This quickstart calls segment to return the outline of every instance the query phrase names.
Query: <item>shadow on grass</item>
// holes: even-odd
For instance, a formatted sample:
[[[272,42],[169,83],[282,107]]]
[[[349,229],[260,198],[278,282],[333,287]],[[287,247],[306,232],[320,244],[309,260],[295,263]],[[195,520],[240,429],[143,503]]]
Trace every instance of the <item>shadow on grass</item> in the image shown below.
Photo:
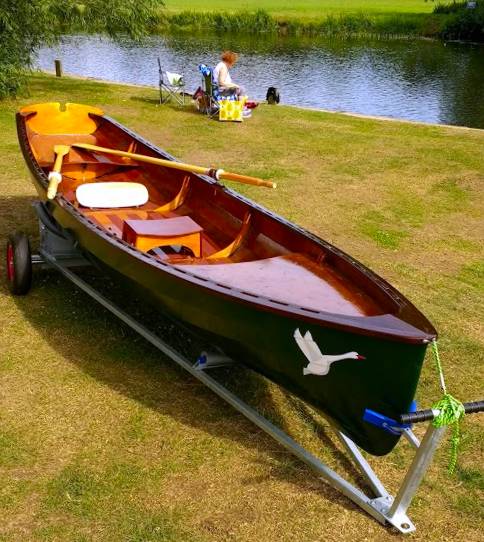
[[[160,102],[158,97],[152,98],[150,98],[142,96],[130,96],[129,100],[132,101],[156,106],[160,105]]]
[[[231,409],[227,409],[225,403],[132,330],[119,322],[115,316],[103,309],[55,271],[36,271],[31,295],[13,298],[24,317],[60,355],[100,382],[155,411],[217,437],[232,439],[248,449],[264,450],[257,460],[264,466],[270,465],[270,475],[317,493],[349,509],[362,511],[340,494],[319,480],[308,468]],[[147,308],[118,284],[92,270],[86,270],[81,274],[85,280],[152,330],[189,359],[195,360],[199,352],[207,347],[203,340],[183,331],[168,318],[157,311]],[[281,410],[273,401],[267,380],[248,369],[237,367],[233,369],[218,370],[217,379],[286,432],[291,433],[286,420],[287,413]],[[0,234],[3,247],[9,233],[16,229],[34,236],[37,226],[34,212],[30,207],[33,198],[14,197],[0,200]],[[309,425],[322,444],[352,479],[365,485],[357,470],[336,446],[325,428],[300,400],[289,397],[287,404],[300,421]],[[173,393],[184,396],[184,401],[172,400]],[[52,332],[61,329],[62,341]],[[4,277],[4,262],[2,257],[0,272]],[[258,433],[257,439],[253,439],[254,428]],[[250,479],[247,483],[257,483],[257,479]],[[7,291],[4,282],[0,290]],[[35,253],[35,240],[32,248]]]
[[[172,101],[165,102],[160,105],[159,97],[154,98],[150,98],[142,96],[132,96],[128,99],[131,101],[147,104],[158,107],[163,108],[168,108],[177,113],[184,113],[197,116],[202,115],[195,107],[191,102],[191,96],[187,95],[185,98],[185,105],[181,105],[176,102]]]

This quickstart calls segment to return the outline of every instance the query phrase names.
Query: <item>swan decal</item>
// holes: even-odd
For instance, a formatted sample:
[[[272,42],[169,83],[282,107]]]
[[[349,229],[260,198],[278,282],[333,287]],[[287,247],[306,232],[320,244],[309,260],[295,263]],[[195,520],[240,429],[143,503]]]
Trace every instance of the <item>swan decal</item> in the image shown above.
[[[333,362],[345,359],[365,359],[365,357],[355,352],[349,352],[339,355],[323,355],[320,350],[317,344],[313,339],[309,331],[307,331],[303,337],[298,329],[296,329],[294,333],[294,337],[299,347],[309,361],[309,364],[303,370],[303,374],[307,375],[311,374],[321,376],[327,375]]]

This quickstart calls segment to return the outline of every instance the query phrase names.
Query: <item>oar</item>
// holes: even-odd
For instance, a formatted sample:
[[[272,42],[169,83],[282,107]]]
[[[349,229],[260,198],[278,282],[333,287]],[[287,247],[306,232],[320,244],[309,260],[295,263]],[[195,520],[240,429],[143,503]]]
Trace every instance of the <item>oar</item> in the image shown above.
[[[108,148],[101,147],[85,143],[73,143],[72,147],[130,158],[139,161],[158,165],[179,170],[191,172],[210,176],[218,180],[221,179],[230,180],[247,184],[272,188],[276,188],[276,183],[258,178],[227,172],[221,169],[208,168],[174,161],[166,160],[144,155]]]
[[[48,185],[47,196],[48,199],[54,199],[56,195],[58,186],[61,183],[62,179],[61,171],[63,159],[64,156],[69,153],[70,147],[66,145],[54,145],[54,152],[56,156],[53,168],[48,177],[49,183]]]

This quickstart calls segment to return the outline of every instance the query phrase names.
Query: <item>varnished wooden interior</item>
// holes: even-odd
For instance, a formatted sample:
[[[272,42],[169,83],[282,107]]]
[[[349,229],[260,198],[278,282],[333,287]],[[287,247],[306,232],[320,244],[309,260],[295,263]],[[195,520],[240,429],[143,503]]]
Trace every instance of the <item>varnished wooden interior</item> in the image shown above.
[[[126,220],[151,220],[187,216],[201,227],[201,257],[197,258],[184,246],[163,247],[149,251],[154,260],[162,261],[219,284],[279,303],[321,311],[354,316],[370,316],[395,312],[395,302],[350,261],[329,248],[226,191],[218,185],[210,183],[194,175],[172,169],[72,148],[64,160],[62,171],[63,179],[57,190],[94,224],[104,228],[122,241]],[[98,128],[91,134],[39,134],[27,126],[30,145],[38,164],[48,173],[54,162],[54,145],[81,142],[154,156],[162,157],[141,141],[136,140],[118,126],[100,116],[94,116]],[[84,183],[95,183],[99,181],[128,181],[145,184],[149,193],[149,202],[140,207],[117,209],[93,209],[80,207],[75,196],[76,187]],[[239,235],[240,241],[233,252],[223,252]],[[176,200],[182,191],[183,195],[176,205],[166,205]],[[251,219],[245,227],[243,221],[248,215]]]

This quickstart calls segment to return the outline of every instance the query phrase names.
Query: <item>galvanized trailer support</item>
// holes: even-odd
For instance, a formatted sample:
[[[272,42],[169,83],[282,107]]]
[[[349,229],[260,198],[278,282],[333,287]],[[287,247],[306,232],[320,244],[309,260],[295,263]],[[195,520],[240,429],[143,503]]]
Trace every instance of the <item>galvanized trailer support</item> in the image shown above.
[[[192,362],[165,342],[79,277],[71,268],[89,263],[77,249],[75,245],[64,232],[54,229],[47,221],[44,205],[40,204],[36,207],[39,217],[41,238],[39,254],[32,257],[33,265],[55,269],[138,333],[154,346],[231,405],[311,468],[325,481],[338,490],[382,524],[388,523],[402,533],[410,533],[416,529],[407,515],[407,510],[431,462],[445,428],[435,428],[430,424],[421,444],[408,427],[402,430],[404,435],[417,450],[415,456],[396,496],[392,497],[387,491],[354,442],[336,428],[332,427],[336,435],[370,487],[373,495],[368,495],[347,481],[277,427],[208,374],[209,369],[222,366],[229,366],[235,362],[219,351],[215,354],[202,353],[197,361]]]

